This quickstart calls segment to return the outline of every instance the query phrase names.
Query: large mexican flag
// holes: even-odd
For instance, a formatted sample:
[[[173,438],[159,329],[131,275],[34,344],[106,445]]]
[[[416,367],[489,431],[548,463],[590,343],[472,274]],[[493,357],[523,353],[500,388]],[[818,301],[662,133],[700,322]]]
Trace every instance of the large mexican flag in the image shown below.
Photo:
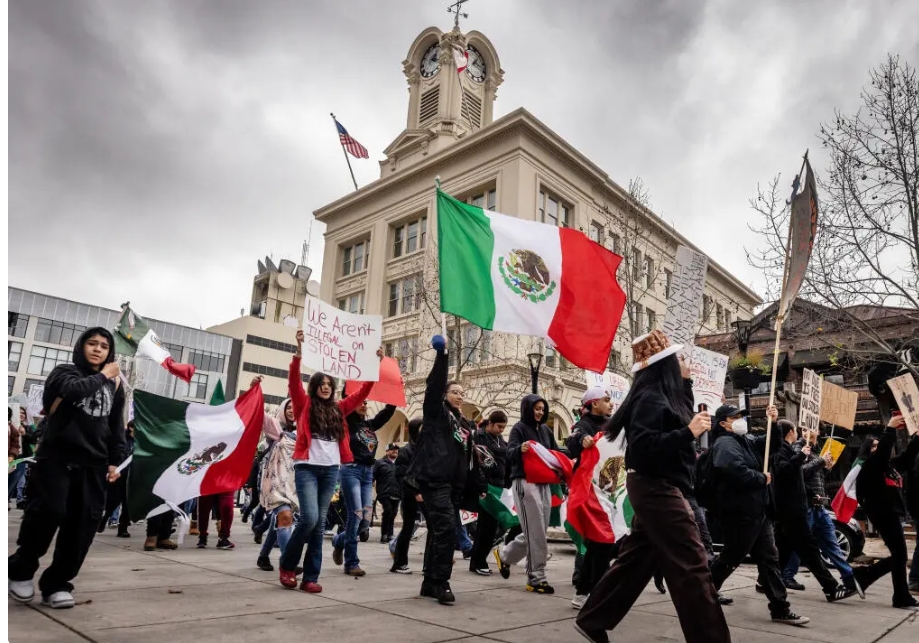
[[[595,446],[582,451],[578,468],[572,476],[567,507],[567,519],[573,529],[585,539],[601,543],[614,543],[629,532],[634,513],[628,498],[625,485],[626,471],[624,462],[625,446],[624,436],[612,442],[601,432],[595,436]]]
[[[141,391],[134,392],[135,445],[128,486],[130,515],[138,518],[146,516],[150,511],[166,502],[176,505],[196,497],[237,490],[244,484],[249,475],[262,429],[264,413],[261,386],[254,386],[234,401],[215,406],[180,401]]]
[[[437,190],[437,205],[441,310],[461,317],[482,328],[548,339],[564,357],[579,367],[598,372],[605,370],[613,340],[625,305],[625,294],[615,278],[622,257],[607,250],[578,231],[504,215],[460,202]]]

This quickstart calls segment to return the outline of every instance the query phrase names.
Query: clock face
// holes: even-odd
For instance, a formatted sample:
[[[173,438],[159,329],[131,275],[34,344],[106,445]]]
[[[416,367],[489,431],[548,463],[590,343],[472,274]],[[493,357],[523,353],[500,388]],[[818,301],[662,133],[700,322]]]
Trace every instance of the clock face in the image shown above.
[[[436,74],[439,68],[439,63],[438,59],[440,51],[439,44],[434,44],[423,55],[420,66],[421,75],[425,78],[429,78]]]
[[[479,83],[483,82],[486,76],[486,65],[483,57],[473,46],[467,46],[468,62],[466,72],[472,80]]]

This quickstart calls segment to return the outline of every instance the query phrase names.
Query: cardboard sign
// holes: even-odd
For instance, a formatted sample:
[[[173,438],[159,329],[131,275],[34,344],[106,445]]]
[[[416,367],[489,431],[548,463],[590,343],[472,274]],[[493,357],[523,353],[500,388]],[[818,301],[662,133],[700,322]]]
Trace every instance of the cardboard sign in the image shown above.
[[[692,357],[691,368],[693,383],[693,389],[695,409],[698,410],[700,404],[706,404],[709,412],[713,414],[722,403],[729,358],[724,355],[694,346],[692,350]]]
[[[302,362],[307,367],[340,379],[362,381],[379,381],[380,361],[376,354],[381,345],[382,316],[378,315],[361,315],[342,311],[316,298],[307,297],[303,329],[305,337],[302,348]]]
[[[840,386],[824,381],[822,387],[820,405],[820,419],[825,422],[848,429],[853,431],[858,402],[858,392],[850,391]]]
[[[406,398],[404,388],[404,384],[397,359],[390,357],[384,357],[380,364],[379,380],[373,386],[367,400],[375,401],[400,407],[406,407]],[[360,387],[361,381],[349,380],[346,385],[346,391],[351,392]]]
[[[806,430],[812,430],[819,431],[822,387],[823,382],[819,376],[812,370],[804,368],[798,425]]]
[[[828,453],[830,453],[834,466],[845,449],[845,444],[833,438],[829,438],[825,442],[819,456],[823,457]]]
[[[676,263],[672,278],[671,289],[664,323],[662,329],[672,343],[679,343],[687,347],[683,353],[691,360],[691,351],[687,348],[694,343],[695,333],[702,311],[704,288],[708,260],[707,256],[682,245],[677,250]]]
[[[905,418],[908,432],[911,436],[919,433],[919,388],[911,375],[908,373],[887,381],[887,383],[893,394],[899,409]]]
[[[602,386],[609,392],[612,405],[612,412],[615,412],[623,402],[630,388],[630,382],[625,378],[606,369],[603,374],[596,373],[589,371],[585,371],[585,377],[588,388],[595,386]]]
[[[477,512],[470,512],[466,510],[461,509],[460,512],[461,524],[466,525],[476,521],[477,519]]]

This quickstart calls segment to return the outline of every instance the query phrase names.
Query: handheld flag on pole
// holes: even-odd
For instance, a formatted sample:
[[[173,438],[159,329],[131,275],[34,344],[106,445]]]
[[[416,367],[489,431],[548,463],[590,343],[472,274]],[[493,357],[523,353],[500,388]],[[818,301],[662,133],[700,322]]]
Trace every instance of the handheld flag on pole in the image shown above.
[[[176,362],[154,331],[148,326],[147,322],[130,308],[129,303],[125,303],[122,309],[122,313],[114,332],[116,354],[149,359],[158,363],[169,372],[189,384],[196,370],[194,365]]]

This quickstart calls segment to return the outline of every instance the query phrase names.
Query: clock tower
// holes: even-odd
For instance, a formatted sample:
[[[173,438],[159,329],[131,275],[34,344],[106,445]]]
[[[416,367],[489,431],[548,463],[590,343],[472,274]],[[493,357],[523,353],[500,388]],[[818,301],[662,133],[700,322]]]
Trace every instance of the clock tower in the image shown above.
[[[422,32],[411,45],[402,69],[409,84],[409,103],[406,128],[384,151],[388,158],[381,162],[381,178],[398,170],[416,163],[467,135],[491,123],[493,119],[493,104],[504,74],[496,52],[490,41],[477,30],[463,34],[457,24],[449,33],[432,26]],[[466,69],[458,71],[462,63]]]

